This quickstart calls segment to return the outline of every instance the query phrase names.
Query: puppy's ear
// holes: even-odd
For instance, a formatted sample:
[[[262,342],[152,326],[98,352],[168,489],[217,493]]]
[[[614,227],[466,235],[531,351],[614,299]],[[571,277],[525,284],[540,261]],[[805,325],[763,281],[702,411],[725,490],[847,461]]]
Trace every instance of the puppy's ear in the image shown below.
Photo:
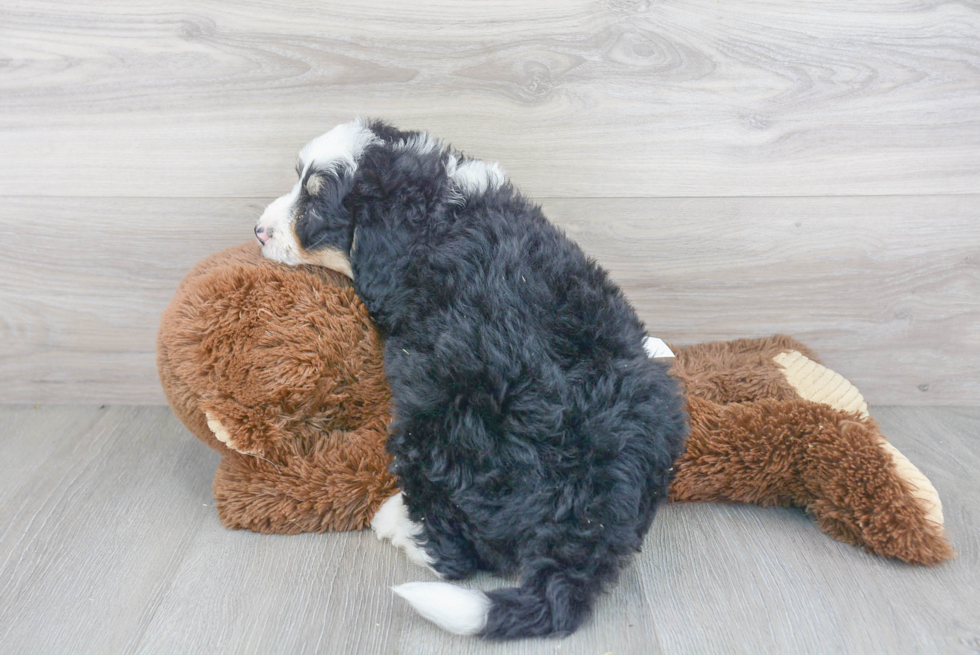
[[[449,182],[445,167],[444,147],[441,142],[431,139],[423,133],[407,133],[408,137],[397,143],[367,149],[362,157],[358,171],[359,178],[358,193],[363,197],[384,200],[389,206],[398,207],[401,212],[410,214],[417,210],[426,211],[445,197],[445,188]]]

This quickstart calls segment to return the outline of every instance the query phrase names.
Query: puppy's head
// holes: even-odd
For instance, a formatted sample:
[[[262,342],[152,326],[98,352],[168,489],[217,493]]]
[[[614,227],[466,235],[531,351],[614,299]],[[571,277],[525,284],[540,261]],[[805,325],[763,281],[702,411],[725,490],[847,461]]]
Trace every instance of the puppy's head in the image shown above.
[[[308,264],[320,265],[352,277],[349,255],[353,236],[353,231],[349,214],[344,205],[344,199],[351,189],[360,157],[366,148],[382,140],[366,122],[359,119],[339,126],[308,143],[300,152],[297,167],[298,180],[291,191],[269,204],[255,227],[255,234],[261,243],[263,256],[289,265]]]

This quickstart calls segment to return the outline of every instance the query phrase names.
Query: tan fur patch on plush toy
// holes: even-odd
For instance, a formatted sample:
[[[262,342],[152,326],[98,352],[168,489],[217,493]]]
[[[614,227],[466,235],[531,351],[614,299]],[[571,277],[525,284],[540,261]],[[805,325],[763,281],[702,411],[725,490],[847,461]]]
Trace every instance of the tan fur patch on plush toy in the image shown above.
[[[803,399],[828,405],[837,410],[856,413],[865,418],[869,416],[867,403],[855,386],[841,376],[797,351],[781,352],[773,357],[773,361],[782,369],[786,380]]]
[[[158,341],[158,364],[162,383],[175,413],[197,437],[223,455],[213,485],[220,519],[229,527],[276,533],[362,529],[385,500],[397,491],[384,447],[390,399],[383,371],[381,341],[347,278],[316,266],[289,268],[262,258],[256,245],[246,244],[205,259],[186,276],[163,318]],[[812,514],[823,532],[877,554],[919,564],[935,564],[954,555],[944,533],[939,495],[923,474],[885,440],[855,386],[821,364],[809,348],[785,335],[676,348],[671,372],[686,390],[691,427],[686,451],[677,462],[670,499],[685,502],[719,501],[802,507]]]

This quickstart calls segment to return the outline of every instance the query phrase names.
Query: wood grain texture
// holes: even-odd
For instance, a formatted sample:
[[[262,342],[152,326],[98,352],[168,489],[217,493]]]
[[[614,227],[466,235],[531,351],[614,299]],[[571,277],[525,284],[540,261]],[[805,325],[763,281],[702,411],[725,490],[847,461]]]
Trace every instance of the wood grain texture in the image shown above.
[[[244,200],[64,199],[56,202],[8,198],[0,203],[0,229],[10,232],[13,245],[9,258],[0,258],[0,336],[8,345],[0,355],[0,387],[11,394],[4,402],[85,402],[164,403],[155,368],[155,343],[161,315],[181,279],[193,264],[214,252],[249,239],[251,227],[266,203]]]
[[[550,200],[544,204],[550,216],[609,270],[637,308],[650,333],[680,344],[787,333],[811,346],[828,366],[856,384],[870,404],[976,404],[980,398],[980,249],[980,197],[961,197],[797,198],[733,199],[582,200]]]
[[[209,489],[199,483],[212,473],[217,460],[188,441],[185,431],[158,409],[107,409],[88,408],[2,409],[4,456],[0,465],[3,504],[0,515],[0,641],[8,652],[122,652],[150,616],[203,520],[213,517]]]
[[[933,197],[680,199],[544,199],[545,212],[613,274],[654,334],[680,344],[787,332],[814,347],[829,366],[856,384],[871,404],[976,405],[980,397],[980,196],[937,196]],[[0,322],[0,391],[5,402],[164,403],[155,368],[155,338],[160,315],[187,269],[210,253],[250,239],[252,226],[266,199],[171,199],[7,198],[0,205],[0,230],[7,234],[5,256],[0,259]]]
[[[227,2],[179,0],[162,9],[155,2],[33,1],[6,2],[0,10],[0,187],[1,195],[222,197],[273,196],[290,182],[293,157],[305,141],[353,115],[386,116],[405,126],[426,128],[480,157],[499,160],[528,191],[540,196],[631,197],[975,193],[980,184],[980,8],[974,3],[938,0],[800,3],[783,0],[650,2],[641,0],[448,2]]]
[[[187,433],[165,407],[27,407],[1,406],[4,455],[0,460],[0,638],[4,652],[141,653],[452,653],[461,655],[554,653],[971,653],[980,645],[980,494],[973,475],[980,464],[980,411],[976,408],[879,408],[874,412],[891,441],[932,479],[944,502],[947,526],[960,557],[936,568],[919,568],[880,559],[825,537],[802,511],[730,505],[669,505],[662,510],[640,553],[611,592],[601,598],[594,618],[570,638],[495,645],[445,634],[422,619],[389,592],[390,585],[432,577],[369,532],[277,537],[224,530],[215,515],[209,487],[218,458]],[[508,584],[505,580],[481,576],[465,584],[486,589]]]
[[[980,400],[980,337],[978,272],[980,233],[980,5],[949,0],[892,0],[868,3],[749,0],[737,3],[624,0],[335,2],[178,0],[163,8],[146,0],[17,0],[0,6],[0,219],[6,247],[0,266],[0,388],[4,401],[163,403],[152,366],[157,319],[184,271],[209,252],[250,238],[250,225],[266,202],[292,185],[294,153],[310,138],[353,115],[373,115],[434,132],[474,155],[496,160],[619,280],[655,333],[682,343],[787,332],[809,343],[877,404],[977,404]]]

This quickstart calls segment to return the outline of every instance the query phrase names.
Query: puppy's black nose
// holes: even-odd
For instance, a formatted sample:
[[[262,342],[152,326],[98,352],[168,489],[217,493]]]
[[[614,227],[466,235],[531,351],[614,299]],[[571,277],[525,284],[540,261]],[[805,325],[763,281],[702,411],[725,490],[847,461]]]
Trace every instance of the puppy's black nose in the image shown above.
[[[272,236],[272,229],[256,225],[254,232],[257,238],[263,246]]]

